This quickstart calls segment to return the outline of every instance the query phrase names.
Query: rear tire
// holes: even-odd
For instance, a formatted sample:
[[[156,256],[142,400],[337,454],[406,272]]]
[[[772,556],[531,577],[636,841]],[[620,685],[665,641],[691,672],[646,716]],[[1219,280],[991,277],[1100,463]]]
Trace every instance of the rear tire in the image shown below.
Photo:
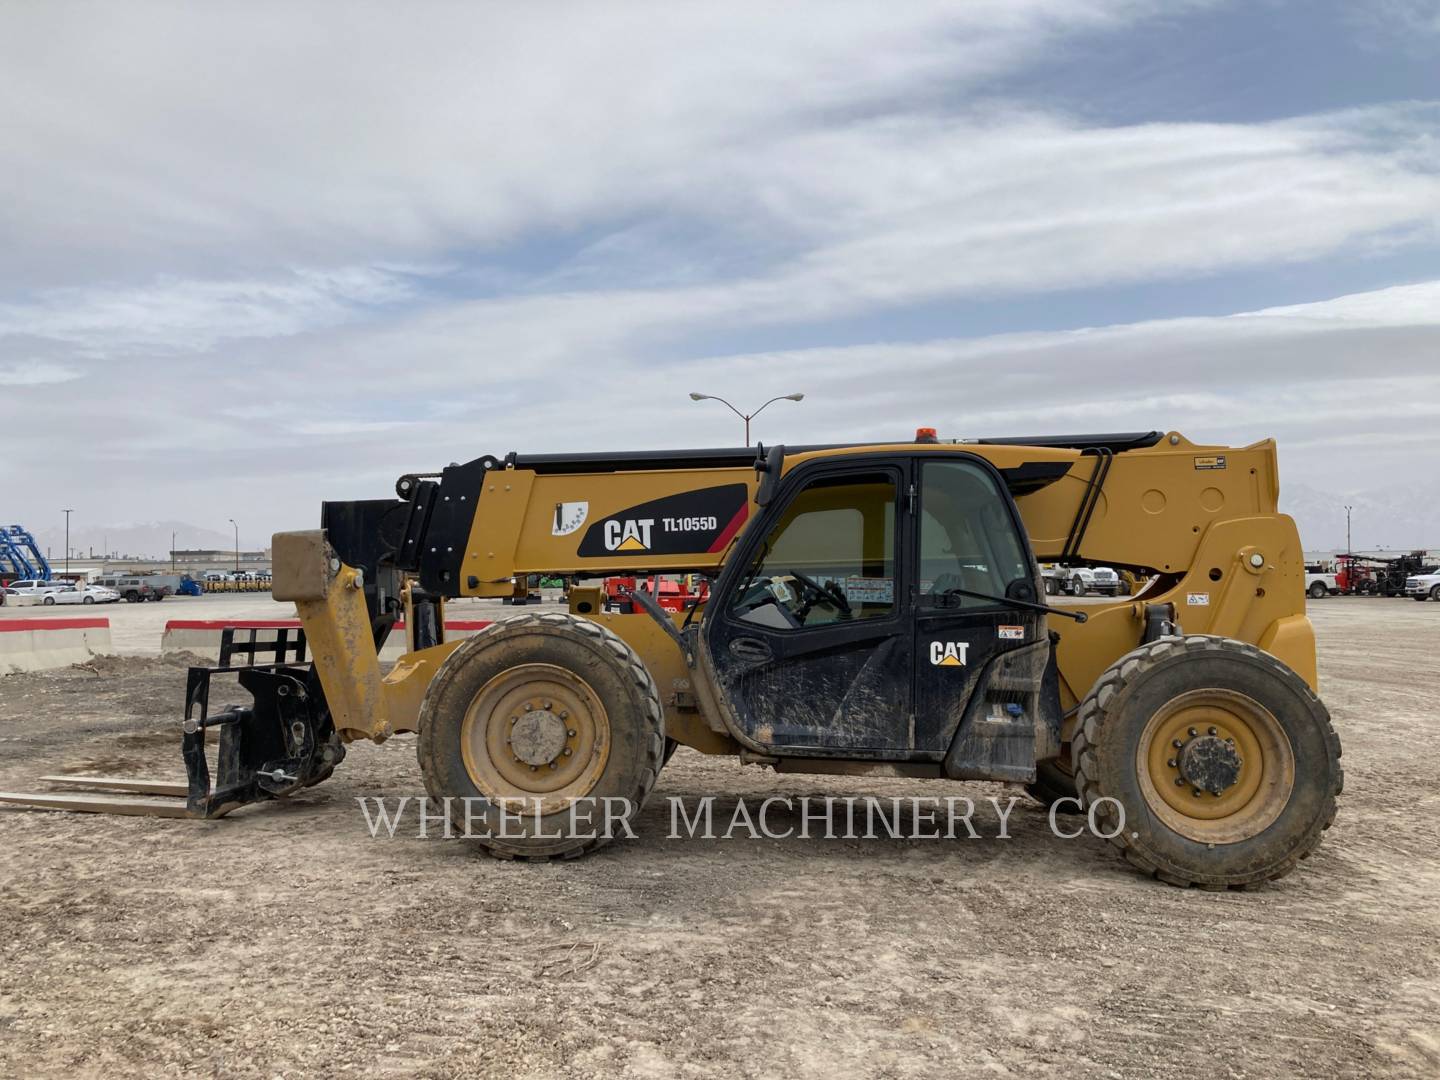
[[[41,602],[45,606],[51,606],[55,605],[56,601],[53,595],[46,595]]]
[[[1429,594],[1430,598],[1440,604],[1440,585],[1435,585],[1431,590]]]
[[[1324,598],[1328,595],[1328,591],[1322,582],[1318,582],[1313,583],[1309,590],[1310,598],[1318,600]]]
[[[495,623],[463,642],[444,662],[424,697],[419,716],[418,757],[427,792],[435,800],[474,799],[471,836],[495,857],[540,860],[574,857],[602,847],[634,821],[655,783],[666,748],[658,687],[635,651],[611,631],[588,619],[555,612],[521,615]],[[466,803],[452,805],[452,819],[459,830]],[[502,819],[498,800],[521,800]]]
[[[88,596],[83,597],[82,602],[83,605],[91,605],[95,603],[94,597],[86,595]]]
[[[1244,887],[1284,876],[1315,850],[1334,819],[1343,781],[1340,744],[1326,709],[1304,681],[1280,661],[1249,644],[1223,638],[1198,635],[1160,639],[1126,654],[1103,674],[1081,706],[1071,757],[1082,799],[1115,835],[1109,839],[1142,871],[1171,884],[1215,889]]]

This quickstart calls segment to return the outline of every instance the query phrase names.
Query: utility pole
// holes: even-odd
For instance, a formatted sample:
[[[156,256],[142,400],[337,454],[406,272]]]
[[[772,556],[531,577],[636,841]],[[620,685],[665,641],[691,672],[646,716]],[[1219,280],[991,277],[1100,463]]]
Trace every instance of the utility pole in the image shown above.
[[[1354,507],[1350,505],[1344,505],[1347,517],[1347,545],[1346,543],[1347,554],[1353,554],[1353,548],[1351,540],[1351,513]]]
[[[787,400],[797,402],[803,401],[804,393],[796,393],[774,397],[764,403],[752,413],[742,413],[729,402],[723,398],[712,395],[692,392],[688,395],[693,401],[714,400],[724,405],[744,421],[745,446],[750,446],[750,421],[757,416],[770,404],[780,400]]]
[[[232,517],[229,521],[234,527],[235,533],[235,571],[238,577],[240,567],[240,549],[238,535],[238,525]]]
[[[73,509],[64,509],[65,519],[65,573],[68,580],[70,570],[69,566],[70,548],[70,516]]]
[[[175,531],[172,531],[172,545],[171,549],[172,561],[172,575],[175,571],[176,567],[176,553],[175,549],[176,541],[176,535]]]

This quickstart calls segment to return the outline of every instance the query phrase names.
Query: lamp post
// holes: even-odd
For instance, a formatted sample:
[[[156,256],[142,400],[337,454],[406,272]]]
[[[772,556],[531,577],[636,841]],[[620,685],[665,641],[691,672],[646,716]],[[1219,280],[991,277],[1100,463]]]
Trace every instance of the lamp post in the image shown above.
[[[1353,548],[1351,540],[1351,513],[1354,507],[1350,505],[1344,505],[1347,517],[1347,554],[1353,553]]]
[[[692,392],[688,395],[693,401],[714,400],[724,405],[744,421],[745,429],[745,446],[750,446],[750,421],[761,413],[768,405],[780,400],[787,400],[797,402],[803,401],[804,393],[795,393],[774,397],[765,402],[751,413],[743,413],[725,399],[717,396]]]
[[[69,575],[70,539],[70,516],[73,511],[72,509],[64,509],[65,519],[65,572],[67,579]]]
[[[234,526],[235,534],[235,570],[237,577],[240,569],[240,549],[238,537],[238,525],[234,518],[226,519]]]

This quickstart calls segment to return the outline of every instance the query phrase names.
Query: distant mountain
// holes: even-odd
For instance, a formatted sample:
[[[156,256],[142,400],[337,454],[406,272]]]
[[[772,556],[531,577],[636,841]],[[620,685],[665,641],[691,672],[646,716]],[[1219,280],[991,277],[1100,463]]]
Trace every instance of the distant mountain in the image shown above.
[[[97,559],[104,553],[107,545],[110,553],[119,557],[164,559],[169,556],[173,533],[176,546],[182,549],[210,549],[228,551],[234,548],[234,533],[209,529],[178,521],[162,521],[139,524],[131,523],[97,527],[82,527],[72,518],[70,541],[72,550],[79,553],[76,557],[88,558],[92,549]],[[52,562],[64,556],[65,530],[62,526],[37,532],[36,537],[42,551],[49,550]],[[255,545],[242,534],[242,546],[252,549]],[[268,535],[263,542],[268,545]]]
[[[1351,527],[1353,545],[1356,551],[1408,551],[1421,548],[1440,548],[1440,482],[1422,490],[1412,487],[1383,488],[1362,493],[1322,491],[1297,483],[1282,483],[1280,509],[1296,518],[1304,548],[1310,551],[1344,551],[1346,547],[1346,504],[1352,506]]]

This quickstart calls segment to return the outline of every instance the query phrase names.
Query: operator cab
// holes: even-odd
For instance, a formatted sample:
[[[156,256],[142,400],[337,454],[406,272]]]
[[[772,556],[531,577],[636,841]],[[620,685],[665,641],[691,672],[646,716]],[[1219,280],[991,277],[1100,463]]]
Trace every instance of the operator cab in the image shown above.
[[[717,582],[701,631],[713,670],[744,734],[767,754],[941,763],[952,774],[1023,780],[1033,776],[1036,722],[1058,729],[1058,703],[1042,700],[1041,690],[1051,656],[1043,613],[1032,606],[1040,594],[1038,571],[1016,508],[1001,476],[987,461],[956,446],[956,450],[855,455],[805,462],[785,475]],[[985,746],[963,750],[962,725],[984,736]]]

